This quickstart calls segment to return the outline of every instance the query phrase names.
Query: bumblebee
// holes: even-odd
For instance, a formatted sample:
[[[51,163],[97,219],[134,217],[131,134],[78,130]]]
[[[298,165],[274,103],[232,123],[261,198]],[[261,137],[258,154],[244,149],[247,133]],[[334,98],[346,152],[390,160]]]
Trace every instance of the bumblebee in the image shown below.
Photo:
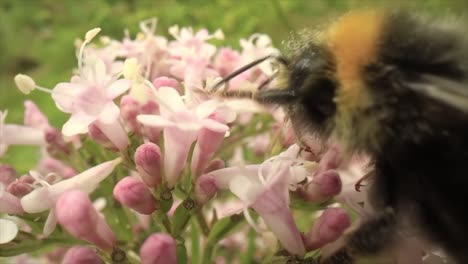
[[[300,135],[317,134],[324,138],[334,137],[343,143],[348,154],[365,153],[372,158],[371,175],[373,179],[368,198],[378,213],[346,235],[344,248],[323,262],[328,263],[353,263],[362,257],[377,255],[398,243],[398,228],[405,224],[422,232],[427,239],[439,246],[457,263],[468,264],[468,208],[468,48],[468,32],[455,20],[436,20],[401,11],[360,10],[350,12],[314,33],[292,41],[290,56],[276,58],[282,69],[280,73],[286,81],[276,89],[263,89],[256,92],[223,92],[225,97],[250,97],[261,103],[284,107],[296,131]],[[265,57],[242,68],[223,79],[215,88],[228,81],[238,74],[270,58]]]

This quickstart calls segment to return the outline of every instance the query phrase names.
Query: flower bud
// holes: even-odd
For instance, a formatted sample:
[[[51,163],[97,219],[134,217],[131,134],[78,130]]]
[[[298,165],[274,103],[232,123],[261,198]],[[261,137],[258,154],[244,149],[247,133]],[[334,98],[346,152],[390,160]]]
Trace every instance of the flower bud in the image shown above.
[[[212,160],[207,167],[204,172],[205,173],[209,173],[209,172],[225,168],[225,164],[223,160],[218,158],[213,160]]]
[[[138,179],[134,177],[129,177],[124,178],[118,182],[113,191],[114,198],[124,205],[142,214],[150,214],[156,210],[157,204],[155,199],[145,184]]]
[[[317,175],[315,175],[311,182],[305,185],[301,192],[301,193],[305,200],[312,202],[320,202],[328,199],[334,196],[339,194],[341,192],[342,184],[341,180],[337,171],[333,170],[329,170],[321,173]]]
[[[45,140],[48,144],[47,149],[48,153],[53,156],[57,156],[57,154],[64,154],[68,155],[70,152],[70,147],[64,139],[62,133],[58,130],[54,128],[50,127],[45,130]]]
[[[305,241],[306,247],[308,251],[314,250],[334,241],[338,239],[343,233],[351,224],[351,220],[349,215],[344,209],[338,208],[327,208],[322,214],[315,222],[312,228],[306,236]]]
[[[153,80],[152,82],[154,87],[157,89],[164,86],[169,87],[171,87],[178,91],[179,94],[182,94],[182,90],[181,90],[179,82],[175,79],[162,76],[163,77],[158,77]]]
[[[121,115],[125,121],[125,122],[130,130],[134,132],[135,134],[140,135],[141,133],[141,127],[139,123],[136,118],[139,113],[139,102],[132,97],[133,96],[126,95],[121,98],[120,105],[120,111]]]
[[[28,100],[24,102],[25,109],[24,118],[24,123],[27,127],[28,126],[41,129],[45,129],[50,128],[49,122],[47,117],[42,113],[34,102]]]
[[[208,174],[204,174],[197,179],[196,182],[194,190],[195,196],[196,201],[200,204],[204,204],[209,201],[209,200],[215,196],[218,190],[218,186],[216,184],[216,180],[213,175]]]
[[[318,174],[324,171],[329,170],[336,169],[339,167],[341,160],[340,152],[338,148],[332,146],[324,153],[319,162],[319,166],[317,171],[316,174]]]
[[[143,244],[140,249],[140,257],[143,264],[177,264],[176,245],[176,241],[170,235],[162,233],[157,233],[148,237]]]
[[[11,183],[15,181],[17,176],[16,171],[13,167],[5,164],[0,164],[0,185],[7,186]]]
[[[58,200],[55,207],[55,211],[58,222],[72,235],[80,239],[85,240],[96,245],[101,248],[108,250],[112,249],[116,242],[116,237],[105,220],[102,215],[100,215],[94,207],[87,194],[78,190],[72,190],[62,194]]]
[[[9,185],[8,186],[6,190],[9,193],[19,198],[21,198],[26,195],[30,193],[33,189],[33,188],[30,184],[25,182],[20,179],[21,180],[16,180]]]
[[[76,246],[71,248],[70,248],[66,253],[62,261],[62,264],[104,264],[104,263],[96,252],[96,251],[89,247],[80,246]]]
[[[146,143],[139,146],[136,150],[134,158],[136,165],[137,171],[139,172],[140,176],[145,183],[150,187],[155,187],[160,185],[162,181],[161,164],[161,154],[159,146],[153,143]]]
[[[154,143],[158,143],[161,135],[162,128],[149,126],[143,126],[142,130],[145,138]],[[143,114],[159,114],[159,108],[158,104],[154,101],[152,100],[148,100],[147,102],[140,106],[140,113]]]

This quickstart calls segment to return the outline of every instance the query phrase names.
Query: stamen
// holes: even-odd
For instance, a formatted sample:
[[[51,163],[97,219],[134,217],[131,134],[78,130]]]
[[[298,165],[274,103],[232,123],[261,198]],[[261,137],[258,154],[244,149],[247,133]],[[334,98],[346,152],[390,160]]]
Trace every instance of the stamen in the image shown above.
[[[99,28],[95,28],[88,31],[85,36],[85,39],[80,48],[78,56],[78,65],[80,73],[82,71],[83,61],[84,49],[87,44],[102,30]]]

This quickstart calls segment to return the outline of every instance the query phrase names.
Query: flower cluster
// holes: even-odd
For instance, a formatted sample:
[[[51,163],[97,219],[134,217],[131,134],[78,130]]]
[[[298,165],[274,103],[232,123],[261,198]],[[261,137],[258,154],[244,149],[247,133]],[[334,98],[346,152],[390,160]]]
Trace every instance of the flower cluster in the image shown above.
[[[209,94],[214,82],[255,59],[279,53],[267,35],[257,34],[240,41],[240,50],[212,45],[211,39],[223,40],[224,36],[220,29],[211,34],[205,29],[197,31],[176,26],[169,28],[170,39],[155,34],[157,20],[151,19],[140,23],[141,30],[134,39],[128,34],[120,41],[105,37],[93,41],[101,29],[90,30],[83,40],[77,40],[77,68],[70,80],[49,89],[37,85],[31,77],[21,74],[14,77],[18,88],[26,94],[36,90],[50,94],[59,110],[70,115],[68,121],[60,128],[51,126],[47,118],[32,101],[26,101],[24,125],[6,123],[7,110],[0,112],[0,157],[7,154],[8,146],[21,145],[36,146],[40,151],[37,166],[26,172],[17,172],[12,164],[0,164],[0,257],[11,257],[12,263],[27,263],[41,260],[50,263],[212,263],[249,263],[257,258],[267,262],[286,261],[308,262],[324,255],[351,225],[351,211],[364,216],[369,209],[363,192],[354,191],[354,182],[365,174],[365,159],[356,159],[349,170],[341,167],[339,149],[317,139],[313,143],[314,147],[304,150],[294,143],[294,131],[285,123],[283,109],[270,109],[245,99],[225,100]],[[274,63],[268,60],[232,79],[224,89],[235,90],[251,90],[260,86],[276,72]]]

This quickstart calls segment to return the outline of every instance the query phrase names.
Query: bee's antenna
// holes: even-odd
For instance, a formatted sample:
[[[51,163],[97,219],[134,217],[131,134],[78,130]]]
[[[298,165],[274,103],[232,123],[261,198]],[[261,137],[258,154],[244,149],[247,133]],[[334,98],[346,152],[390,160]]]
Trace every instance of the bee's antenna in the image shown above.
[[[278,58],[278,56],[274,55],[270,55],[263,57],[252,62],[236,70],[218,82],[214,84],[214,85],[211,89],[212,93],[218,90],[220,86],[226,83],[235,77],[244,72],[259,64],[268,59],[274,58]],[[281,59],[277,60],[284,64],[284,60]]]

